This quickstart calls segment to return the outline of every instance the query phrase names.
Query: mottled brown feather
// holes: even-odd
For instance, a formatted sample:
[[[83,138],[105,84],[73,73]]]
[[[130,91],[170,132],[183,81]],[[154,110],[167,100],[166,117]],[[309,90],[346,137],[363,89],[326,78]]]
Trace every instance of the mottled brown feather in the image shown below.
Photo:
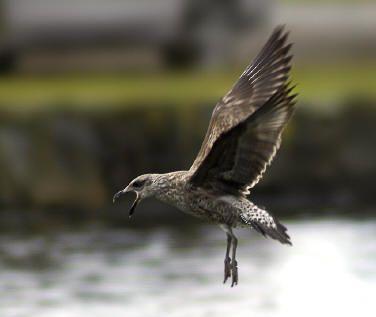
[[[284,27],[277,27],[272,34],[269,39],[260,52],[249,66],[245,70],[230,91],[218,102],[213,111],[206,135],[200,150],[190,170],[190,174],[195,174],[204,162],[212,149],[213,145],[221,135],[249,117],[253,113],[267,102],[287,81],[289,77],[290,64],[292,57],[289,53],[292,44],[286,44],[288,33],[284,31]],[[257,168],[253,165],[241,168]],[[225,152],[231,152],[228,148]],[[253,179],[248,181],[252,183]],[[230,150],[235,151],[235,149]]]
[[[244,194],[259,181],[265,170],[272,160],[280,144],[282,130],[293,113],[296,95],[290,93],[293,88],[289,88],[288,85],[284,85],[261,107],[242,122],[221,135],[214,143],[211,150],[202,163],[192,176],[190,181],[193,185],[210,189],[218,190],[233,194]]]

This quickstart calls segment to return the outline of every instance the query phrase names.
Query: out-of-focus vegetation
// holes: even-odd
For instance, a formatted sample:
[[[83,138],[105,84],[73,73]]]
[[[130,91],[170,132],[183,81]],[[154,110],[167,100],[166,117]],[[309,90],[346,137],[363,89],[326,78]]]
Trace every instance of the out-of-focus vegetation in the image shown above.
[[[114,108],[140,104],[153,106],[162,104],[184,106],[200,105],[204,102],[213,102],[222,96],[233,84],[241,72],[240,68],[235,71],[214,71],[210,72],[197,70],[185,72],[168,71],[160,73],[114,74],[101,74],[93,75],[71,74],[55,76],[47,75],[40,76],[34,75],[24,76],[14,75],[0,78],[0,108],[15,112],[20,111],[39,110],[72,105],[74,109],[101,110],[110,110]],[[334,104],[347,96],[360,95],[366,97],[376,97],[376,63],[369,62],[357,63],[332,63],[314,65],[310,64],[299,65],[293,69],[293,81],[298,84],[298,90],[300,94],[300,100],[308,101],[319,105],[330,101]]]
[[[197,1],[191,13],[185,6],[178,6],[166,16],[155,8],[169,3],[164,0],[153,2],[155,7],[137,7],[137,1],[110,1],[93,7],[90,0],[68,2],[41,0],[32,5],[27,0],[8,1],[4,9],[5,24],[0,61],[0,136],[0,203],[6,216],[2,217],[4,227],[11,227],[9,223],[34,223],[38,226],[53,219],[83,216],[83,220],[111,217],[118,223],[125,220],[117,207],[110,208],[112,194],[135,176],[147,172],[165,172],[189,167],[202,142],[215,102],[229,90],[276,25],[286,23],[294,43],[293,54],[292,82],[297,85],[299,108],[284,134],[282,150],[253,194],[252,199],[266,195],[267,206],[286,213],[303,208],[337,205],[344,209],[351,205],[370,205],[374,195],[372,181],[375,177],[376,73],[373,5],[354,5],[371,1],[331,1],[297,1],[293,0],[249,2],[250,6],[245,11],[237,1]],[[150,201],[150,212],[158,213],[159,220],[167,207]],[[39,28],[40,22],[51,28]],[[144,28],[145,21],[150,22],[149,28]],[[176,0],[177,5],[189,2]],[[72,24],[65,23],[73,17]],[[103,24],[96,24],[99,17]],[[182,22],[180,14],[186,15]]]

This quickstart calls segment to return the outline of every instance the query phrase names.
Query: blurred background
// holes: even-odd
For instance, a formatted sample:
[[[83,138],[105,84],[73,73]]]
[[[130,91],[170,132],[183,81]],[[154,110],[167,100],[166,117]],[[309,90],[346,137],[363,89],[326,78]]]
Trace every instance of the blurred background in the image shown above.
[[[376,1],[367,0],[281,0],[152,0],[0,0],[0,316],[10,316],[132,316],[262,316],[375,315],[374,297],[376,290],[376,189]],[[239,231],[240,245],[238,251],[240,285],[232,289],[221,284],[226,235],[215,226],[204,224],[170,207],[153,200],[143,202],[130,223],[127,213],[132,197],[115,206],[111,202],[113,194],[139,174],[188,169],[200,146],[216,101],[226,93],[278,24],[285,24],[294,45],[293,81],[298,83],[299,108],[284,134],[283,147],[261,183],[253,191],[250,199],[274,213],[287,225],[295,247],[287,248],[247,230]]]

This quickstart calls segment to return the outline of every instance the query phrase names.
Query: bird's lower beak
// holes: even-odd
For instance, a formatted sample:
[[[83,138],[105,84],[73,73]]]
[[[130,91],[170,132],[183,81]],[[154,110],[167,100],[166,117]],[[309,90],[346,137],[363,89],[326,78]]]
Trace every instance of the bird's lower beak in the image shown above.
[[[135,211],[136,207],[140,201],[140,195],[139,197],[138,193],[136,193],[136,198],[133,203],[129,211],[129,218],[131,218]]]
[[[135,209],[140,201],[140,196],[136,191],[136,197],[129,211],[129,218],[131,218],[134,213]],[[113,203],[114,203],[123,195],[127,193],[132,191],[127,186],[126,188],[116,193],[113,197]]]

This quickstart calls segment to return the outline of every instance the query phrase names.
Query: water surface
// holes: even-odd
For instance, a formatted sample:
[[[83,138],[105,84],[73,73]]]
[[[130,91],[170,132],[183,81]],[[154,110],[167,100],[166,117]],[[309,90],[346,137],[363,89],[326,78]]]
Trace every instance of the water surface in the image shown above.
[[[246,230],[238,231],[240,242],[238,250],[239,273],[240,284],[233,288],[222,283],[225,234],[215,226],[202,226],[190,228],[178,228],[162,227],[144,230],[111,230],[89,229],[84,231],[67,233],[59,232],[52,234],[27,237],[12,235],[0,236],[0,317],[55,317],[180,316],[316,316],[376,316],[376,220],[353,221],[332,219],[287,222],[294,246],[287,247],[266,239]]]

